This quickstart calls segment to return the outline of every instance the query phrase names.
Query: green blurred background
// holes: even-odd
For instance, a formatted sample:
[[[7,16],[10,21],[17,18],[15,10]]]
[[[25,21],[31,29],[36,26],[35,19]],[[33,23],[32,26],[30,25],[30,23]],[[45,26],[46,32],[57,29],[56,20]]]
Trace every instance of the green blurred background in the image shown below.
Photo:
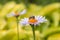
[[[49,21],[45,24],[41,24],[41,26],[36,28],[35,33],[36,31],[36,40],[40,40],[40,27],[43,27],[43,35],[45,39],[50,40],[60,40],[60,1],[58,0],[0,0],[0,40],[17,40],[17,29],[16,18],[15,17],[11,17],[7,18],[6,15],[13,11],[19,10],[20,11],[24,10],[22,9],[27,9],[27,13],[23,15],[20,17],[19,18],[20,21],[22,18],[29,17],[32,15],[38,15],[36,16],[40,15],[45,16],[48,20]],[[19,28],[20,40],[33,40],[33,36],[31,27],[30,26],[22,27],[19,23]]]

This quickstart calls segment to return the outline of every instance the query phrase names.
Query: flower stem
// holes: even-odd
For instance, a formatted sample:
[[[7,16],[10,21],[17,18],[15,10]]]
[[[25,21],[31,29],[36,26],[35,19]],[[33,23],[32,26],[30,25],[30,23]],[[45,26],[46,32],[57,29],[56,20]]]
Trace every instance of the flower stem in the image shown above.
[[[40,27],[40,32],[42,35],[42,27]]]
[[[17,34],[18,40],[19,40],[19,29],[18,22],[18,20],[19,22],[18,17],[16,17],[17,21]]]
[[[35,40],[35,31],[34,26],[33,24],[32,28],[34,40]]]

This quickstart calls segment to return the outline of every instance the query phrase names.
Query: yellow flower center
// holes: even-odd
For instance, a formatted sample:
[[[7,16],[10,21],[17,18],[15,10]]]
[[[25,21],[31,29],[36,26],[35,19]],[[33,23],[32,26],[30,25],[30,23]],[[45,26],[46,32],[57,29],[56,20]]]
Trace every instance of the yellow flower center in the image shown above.
[[[34,23],[38,21],[35,19],[31,19],[33,18],[29,19],[28,23],[29,22],[30,23]]]
[[[15,15],[18,15],[18,12],[16,10]]]

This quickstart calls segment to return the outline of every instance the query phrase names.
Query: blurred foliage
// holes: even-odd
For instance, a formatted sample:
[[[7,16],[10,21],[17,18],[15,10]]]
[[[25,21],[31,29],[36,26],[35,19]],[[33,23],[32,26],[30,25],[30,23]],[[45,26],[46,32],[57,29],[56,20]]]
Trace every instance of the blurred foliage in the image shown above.
[[[53,36],[56,35],[58,35],[59,38],[60,36],[60,2],[59,4],[60,1],[58,0],[2,0],[4,1],[0,0],[0,40],[17,40],[17,32],[16,28],[17,30],[16,26],[17,28],[16,19],[17,18],[13,17],[7,18],[6,15],[13,11],[19,10],[20,11],[26,8],[27,9],[27,13],[26,14],[21,16],[20,18],[19,16],[19,20],[22,18],[28,17],[32,15],[40,15],[45,16],[48,20],[49,21],[45,24],[43,24],[39,27],[36,27],[36,32],[35,30],[36,34],[36,40],[40,40],[40,27],[43,27],[43,34],[46,39],[47,36],[48,40],[52,40],[50,39],[55,37]],[[20,40],[33,40],[33,37],[31,27],[29,25],[25,27],[22,27],[19,23],[19,30],[20,36]],[[58,36],[55,36],[56,38]],[[56,34],[56,32],[57,32],[57,33]],[[50,37],[50,35],[51,35],[51,36]]]

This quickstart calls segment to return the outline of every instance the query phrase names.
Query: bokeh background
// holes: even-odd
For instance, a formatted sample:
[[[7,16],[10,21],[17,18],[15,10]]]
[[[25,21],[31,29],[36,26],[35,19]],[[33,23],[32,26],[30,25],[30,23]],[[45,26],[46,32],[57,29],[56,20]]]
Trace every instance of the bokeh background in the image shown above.
[[[36,28],[35,32],[36,34],[36,40],[40,40],[40,27],[43,27],[43,35],[45,39],[50,40],[60,40],[60,1],[58,0],[0,0],[0,40],[17,40],[17,27],[16,18],[15,17],[11,17],[7,18],[6,15],[13,11],[19,10],[20,12],[24,9],[28,9],[27,10],[26,14],[23,15],[19,17],[19,20],[23,19],[21,18],[30,17],[32,15],[36,15],[36,16],[40,15],[45,16],[48,20],[49,21],[45,24],[41,24],[41,26]],[[30,26],[22,27],[19,23],[19,35],[20,35],[19,39],[22,40],[33,40],[33,36],[31,27]]]

